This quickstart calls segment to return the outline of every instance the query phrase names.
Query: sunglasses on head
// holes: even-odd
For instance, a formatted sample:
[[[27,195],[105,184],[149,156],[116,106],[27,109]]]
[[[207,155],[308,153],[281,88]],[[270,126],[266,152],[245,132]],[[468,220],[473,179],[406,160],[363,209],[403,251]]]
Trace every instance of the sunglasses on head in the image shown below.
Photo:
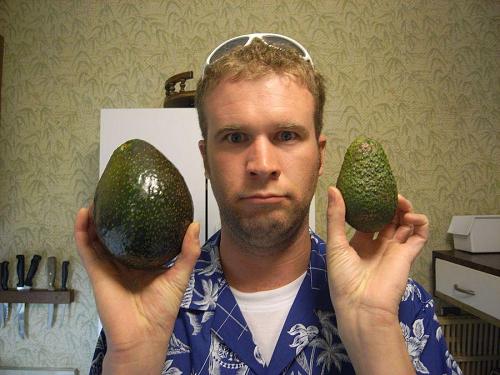
[[[206,66],[210,65],[228,53],[236,47],[249,45],[253,39],[258,38],[268,45],[278,48],[287,48],[295,51],[306,61],[313,65],[312,58],[304,47],[298,42],[293,39],[280,34],[264,33],[253,33],[251,34],[243,35],[229,39],[218,46],[210,53],[206,60],[203,69],[204,73]]]

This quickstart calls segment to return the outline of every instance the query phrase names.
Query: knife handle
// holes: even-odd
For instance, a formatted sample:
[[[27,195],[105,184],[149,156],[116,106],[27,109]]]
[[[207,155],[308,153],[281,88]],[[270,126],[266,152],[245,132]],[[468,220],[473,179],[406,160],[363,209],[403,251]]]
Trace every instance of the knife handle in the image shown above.
[[[20,254],[18,255],[16,255],[17,261],[17,270],[18,282],[17,287],[22,288],[20,287],[24,287],[24,266],[25,260],[24,255]]]
[[[62,277],[61,286],[61,290],[67,290],[67,286],[66,286],[68,275],[68,273],[69,261],[63,261],[62,264]]]
[[[0,268],[1,274],[1,286],[2,290],[8,290],[9,271],[8,268],[9,262],[7,261],[5,261],[1,263],[1,270]]]
[[[56,258],[52,256],[51,256],[47,258],[47,272],[48,290],[54,290],[54,286],[56,274]]]
[[[28,272],[27,277],[26,275],[25,286],[33,287],[32,286],[33,282],[33,278],[37,270],[41,257],[38,255],[34,255],[32,258]]]

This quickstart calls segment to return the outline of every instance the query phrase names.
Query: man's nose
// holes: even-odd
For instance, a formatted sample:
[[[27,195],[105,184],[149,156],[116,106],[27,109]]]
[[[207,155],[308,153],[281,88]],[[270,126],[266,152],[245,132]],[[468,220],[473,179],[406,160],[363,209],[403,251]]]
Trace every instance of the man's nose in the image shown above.
[[[247,158],[247,172],[252,176],[266,178],[270,177],[273,178],[277,178],[281,173],[281,169],[280,171],[278,156],[275,149],[275,145],[267,139],[260,138],[256,138],[249,147]]]

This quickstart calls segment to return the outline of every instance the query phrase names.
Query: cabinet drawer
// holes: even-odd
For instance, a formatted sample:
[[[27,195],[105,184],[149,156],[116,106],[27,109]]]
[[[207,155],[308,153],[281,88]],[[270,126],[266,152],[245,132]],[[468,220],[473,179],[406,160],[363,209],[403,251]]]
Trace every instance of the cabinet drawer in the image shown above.
[[[462,266],[442,259],[435,259],[436,292],[439,292],[453,299],[476,309],[497,319],[500,319],[500,277],[480,271]]]

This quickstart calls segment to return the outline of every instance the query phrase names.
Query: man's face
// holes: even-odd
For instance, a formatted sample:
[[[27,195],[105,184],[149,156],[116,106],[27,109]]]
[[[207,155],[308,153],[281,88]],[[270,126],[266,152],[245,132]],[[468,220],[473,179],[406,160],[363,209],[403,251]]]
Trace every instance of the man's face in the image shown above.
[[[274,74],[257,80],[230,81],[225,79],[213,89],[206,98],[204,107],[207,123],[207,138],[199,144],[204,160],[206,172],[219,206],[223,231],[229,230],[234,237],[249,248],[284,248],[308,222],[308,213],[310,202],[314,194],[318,177],[322,172],[325,137],[316,138],[314,124],[314,100],[312,95],[304,86],[298,85],[290,76]]]

